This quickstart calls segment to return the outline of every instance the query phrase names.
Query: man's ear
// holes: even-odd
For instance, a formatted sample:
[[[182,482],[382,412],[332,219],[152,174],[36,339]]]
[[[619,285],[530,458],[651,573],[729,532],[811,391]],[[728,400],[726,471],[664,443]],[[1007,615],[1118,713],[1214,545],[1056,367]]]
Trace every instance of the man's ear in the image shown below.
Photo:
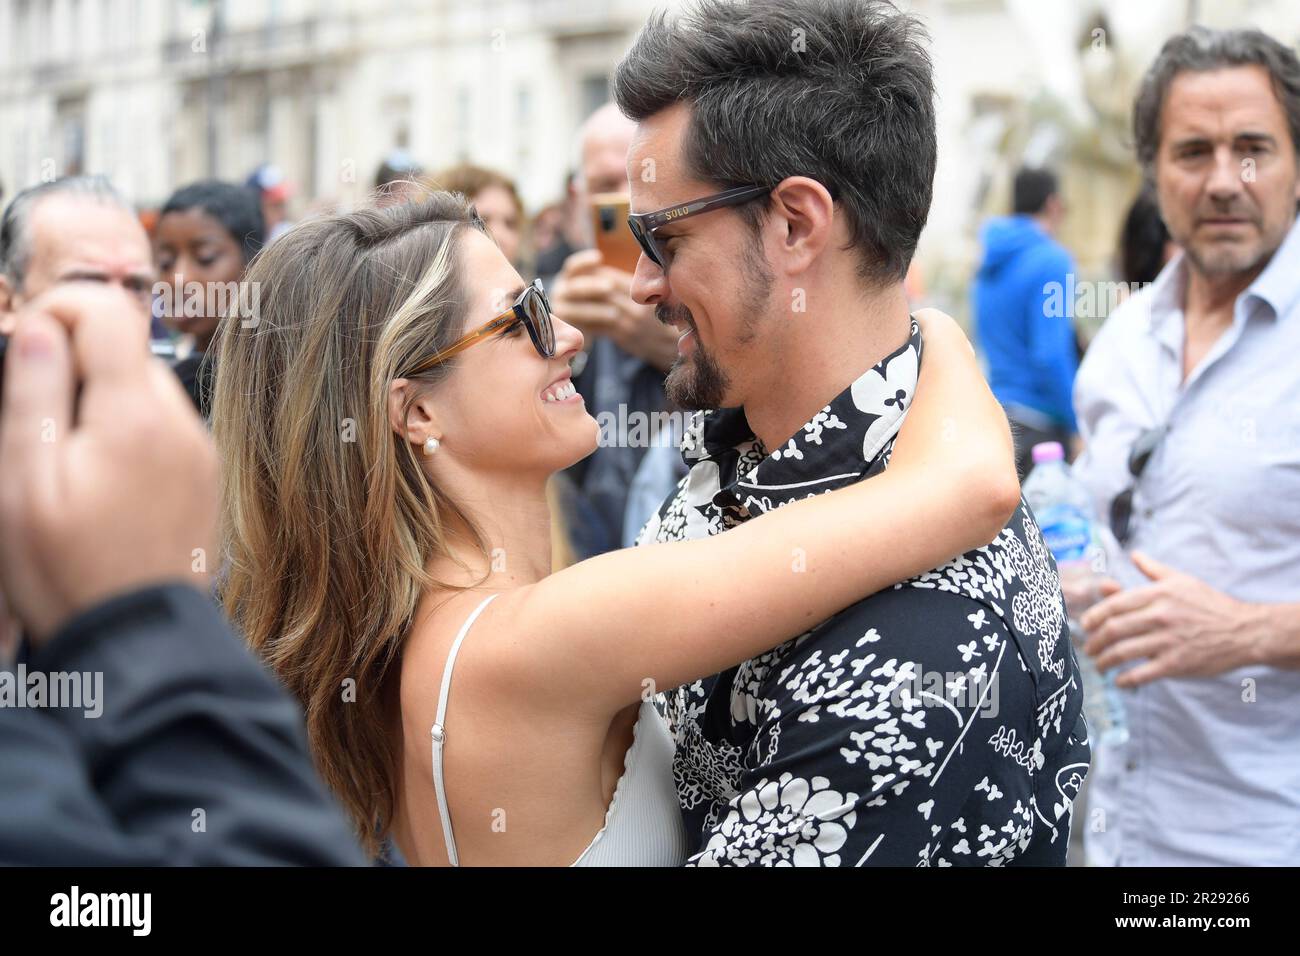
[[[397,435],[411,444],[422,446],[428,438],[442,439],[443,433],[436,416],[433,402],[428,387],[421,387],[407,379],[398,378],[390,386],[388,396],[388,414],[390,426]]]
[[[780,240],[786,260],[786,273],[800,273],[811,265],[832,240],[834,211],[834,202],[825,186],[809,177],[795,176],[783,180],[770,195],[774,206],[772,212],[781,217],[784,223],[784,233]]]
[[[8,336],[13,334],[16,325],[15,302],[16,296],[8,278],[0,273],[0,335]]]

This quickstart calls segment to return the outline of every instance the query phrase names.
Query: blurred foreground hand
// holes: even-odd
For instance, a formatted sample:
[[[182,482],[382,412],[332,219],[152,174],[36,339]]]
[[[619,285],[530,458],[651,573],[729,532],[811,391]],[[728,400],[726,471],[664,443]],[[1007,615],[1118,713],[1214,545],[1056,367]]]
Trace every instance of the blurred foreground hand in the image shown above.
[[[139,307],[120,288],[76,282],[54,288],[26,305],[7,353],[0,423],[0,588],[28,638],[39,646],[73,615],[111,597],[148,585],[177,580],[202,588],[208,584],[207,564],[214,559],[218,464],[210,438],[174,375],[148,352],[147,326],[138,320]]]

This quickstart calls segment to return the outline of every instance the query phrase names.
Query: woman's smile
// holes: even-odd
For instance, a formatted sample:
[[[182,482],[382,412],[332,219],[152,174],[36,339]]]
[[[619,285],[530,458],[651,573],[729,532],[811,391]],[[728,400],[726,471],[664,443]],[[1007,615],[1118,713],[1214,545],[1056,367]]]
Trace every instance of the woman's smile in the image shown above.
[[[545,404],[571,405],[584,403],[583,398],[574,385],[570,377],[567,376],[551,384],[542,392],[541,397]]]

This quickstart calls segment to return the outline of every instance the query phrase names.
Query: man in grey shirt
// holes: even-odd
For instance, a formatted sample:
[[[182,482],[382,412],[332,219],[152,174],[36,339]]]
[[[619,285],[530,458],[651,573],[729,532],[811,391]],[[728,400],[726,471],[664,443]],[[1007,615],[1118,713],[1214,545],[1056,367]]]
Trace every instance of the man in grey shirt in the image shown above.
[[[1083,616],[1088,651],[1102,670],[1119,667],[1131,738],[1121,747],[1098,745],[1083,826],[1089,863],[1111,865],[1293,864],[1300,859],[1300,441],[1300,230],[1295,224],[1300,188],[1300,64],[1292,51],[1260,32],[1193,29],[1168,41],[1144,80],[1135,106],[1134,127],[1139,159],[1156,187],[1162,218],[1182,251],[1153,283],[1114,312],[1092,346],[1076,379],[1075,404],[1086,451],[1075,466],[1112,533],[1112,580],[1102,585],[1103,600]]]

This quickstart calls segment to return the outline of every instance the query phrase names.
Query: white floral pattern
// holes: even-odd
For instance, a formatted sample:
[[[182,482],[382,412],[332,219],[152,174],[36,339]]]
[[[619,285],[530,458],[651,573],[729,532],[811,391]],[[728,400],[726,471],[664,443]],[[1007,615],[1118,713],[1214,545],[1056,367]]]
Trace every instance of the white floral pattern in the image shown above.
[[[856,793],[842,794],[832,789],[825,777],[814,777],[811,781],[784,773],[775,781],[761,779],[732,806],[694,862],[702,866],[739,862],[775,866],[839,866],[842,862],[840,852],[849,842],[848,837],[856,821]]]
[[[1022,507],[992,543],[857,604],[803,635],[722,674],[673,691],[657,700],[677,743],[674,774],[687,828],[695,842],[692,865],[987,865],[1064,863],[1071,807],[1090,762],[1079,687],[1056,570],[1030,514]],[[693,471],[642,533],[641,541],[672,540],[714,534],[767,510],[883,471],[915,388],[922,345],[915,323],[908,344],[864,375],[770,456],[753,437],[738,410],[710,411],[695,416],[685,456]]]

